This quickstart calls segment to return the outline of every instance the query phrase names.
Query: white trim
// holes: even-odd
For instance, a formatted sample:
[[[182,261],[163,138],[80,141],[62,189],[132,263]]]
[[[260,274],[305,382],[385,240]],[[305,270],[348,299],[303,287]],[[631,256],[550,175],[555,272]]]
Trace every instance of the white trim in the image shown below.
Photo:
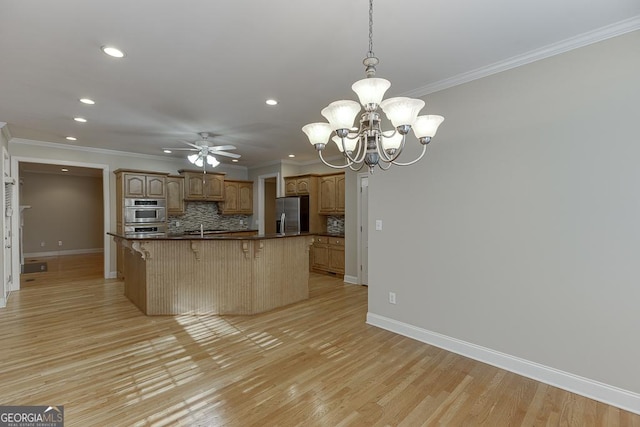
[[[105,275],[106,280],[107,279],[116,279],[117,277],[117,273],[116,271],[112,271]]]
[[[403,93],[402,96],[417,97],[423,96],[462,84],[547,58],[575,49],[640,29],[640,15],[637,16],[552,44],[473,70],[423,86],[419,88]]]
[[[91,249],[79,249],[69,250],[51,251],[43,252],[25,253],[24,256],[26,258],[51,257],[69,255],[87,254],[94,253],[103,253],[105,249],[101,248],[93,248]]]
[[[362,241],[363,235],[362,231],[363,227],[368,227],[368,224],[362,224],[362,185],[363,179],[367,178],[367,186],[368,182],[369,172],[359,172],[357,176],[357,224],[356,222],[357,230],[357,271],[356,284],[363,284],[362,259],[363,261],[362,246]]]
[[[103,226],[104,270],[105,278],[107,278],[107,273],[111,267],[111,237],[106,234],[111,231],[111,218],[110,213],[111,209],[110,188],[110,166],[105,164],[99,164],[43,158],[11,156],[11,176],[19,178],[19,163],[24,162],[50,164],[91,168],[102,169],[103,193]],[[19,215],[12,216],[12,245],[14,266],[13,272],[21,272],[19,252],[19,243],[16,239],[18,234],[19,226]],[[14,191],[14,205],[19,207],[19,191]],[[11,290],[18,290],[20,285],[19,280],[14,279],[13,285]],[[56,255],[63,251],[57,251]],[[61,144],[52,144],[55,145],[63,145]]]
[[[359,283],[358,276],[344,275],[344,277],[343,281],[346,283],[358,285]]]
[[[6,307],[6,298],[2,297],[0,297],[0,308],[2,308]]]
[[[640,394],[629,391],[540,364],[467,342],[369,312],[365,323],[435,346],[518,374],[607,404],[615,406],[640,415]]]
[[[158,155],[138,153],[116,150],[81,146],[43,141],[32,140],[20,138],[12,138],[9,144],[23,145],[75,151],[103,154],[113,156],[118,156],[140,158],[159,161],[170,162],[175,162],[176,160],[183,159],[187,165],[191,164],[185,161],[187,160],[180,157],[170,156],[162,156]],[[249,169],[245,166],[223,163],[221,165],[225,169],[235,169],[245,171]],[[57,165],[61,162],[56,162]]]

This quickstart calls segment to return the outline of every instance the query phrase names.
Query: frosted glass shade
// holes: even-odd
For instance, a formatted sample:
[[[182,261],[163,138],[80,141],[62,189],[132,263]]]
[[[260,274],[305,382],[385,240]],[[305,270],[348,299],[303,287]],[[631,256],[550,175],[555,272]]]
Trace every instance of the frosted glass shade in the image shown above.
[[[354,151],[359,140],[357,139],[353,139],[345,138],[344,141],[344,147],[345,145],[347,151],[349,152],[353,152]],[[336,136],[334,136],[331,138],[337,146],[340,152],[343,152],[343,144],[340,137]],[[354,134],[349,134],[349,136],[353,137],[356,135]]]
[[[360,102],[364,107],[368,104],[380,104],[385,93],[391,84],[388,80],[380,78],[366,78],[356,82],[352,85],[352,89],[358,96]]]
[[[208,155],[207,156],[207,162],[210,166],[215,167],[219,165],[220,163],[214,156]]]
[[[404,97],[398,97],[394,98],[390,98],[381,102],[380,106],[385,113],[387,117],[392,123],[394,127],[405,125],[413,125],[414,122],[419,112],[424,106],[425,102],[421,100]]]
[[[399,148],[401,144],[403,139],[403,135],[398,132],[394,132],[392,136],[388,137],[383,134],[382,135],[382,147],[384,150],[393,149],[397,149]]]
[[[422,116],[418,116],[415,121],[413,127],[414,133],[417,138],[428,137],[433,137],[436,133],[439,126],[444,120],[444,116],[434,115],[424,115]]]
[[[349,100],[339,100],[331,103],[321,111],[321,114],[328,120],[332,130],[344,129],[348,129],[352,128],[356,116],[360,111],[361,108],[359,103]]]
[[[188,156],[187,155],[187,159],[193,164],[196,162],[199,156],[199,154],[192,154]]]
[[[326,144],[332,131],[331,126],[327,123],[318,122],[305,125],[302,130],[308,137],[309,141],[312,145],[321,144]]]

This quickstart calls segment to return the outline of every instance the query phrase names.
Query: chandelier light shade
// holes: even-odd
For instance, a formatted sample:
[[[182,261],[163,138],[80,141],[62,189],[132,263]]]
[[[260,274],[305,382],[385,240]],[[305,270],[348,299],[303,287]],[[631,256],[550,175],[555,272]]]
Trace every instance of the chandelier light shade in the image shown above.
[[[207,165],[208,163],[211,167],[215,167],[220,164],[218,160],[212,155],[204,154],[202,152],[196,153],[187,156],[188,161],[198,167],[204,167],[204,162],[206,159]]]
[[[360,101],[342,100],[333,102],[322,110],[321,114],[327,119],[328,123],[312,123],[301,128],[316,149],[322,162],[328,166],[339,169],[348,168],[359,171],[366,164],[371,174],[376,166],[386,171],[392,165],[405,166],[414,164],[425,155],[427,145],[435,135],[439,126],[445,118],[438,115],[417,116],[425,105],[423,100],[404,97],[398,97],[382,100],[391,83],[387,80],[375,77],[376,67],[379,62],[373,52],[373,0],[369,0],[369,50],[366,57],[363,61],[366,78],[356,82],[351,86]],[[416,159],[405,163],[398,161],[406,142],[406,138],[412,128],[423,150]],[[327,162],[322,153],[329,139],[333,140],[344,157],[344,164],[336,165]],[[380,109],[395,128],[386,132],[381,129]],[[360,113],[359,127],[354,128],[354,121]]]

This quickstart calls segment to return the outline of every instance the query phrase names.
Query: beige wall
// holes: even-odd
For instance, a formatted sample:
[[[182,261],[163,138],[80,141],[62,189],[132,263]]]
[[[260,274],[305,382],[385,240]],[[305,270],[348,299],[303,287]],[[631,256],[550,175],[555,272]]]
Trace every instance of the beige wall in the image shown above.
[[[640,296],[640,272],[638,257],[640,245],[640,143],[638,136],[640,85],[640,30],[427,96],[428,111],[442,113],[446,118],[421,164],[373,175],[370,180],[370,216],[369,313],[421,331],[429,331],[635,393],[640,393],[638,324]],[[383,231],[374,231],[372,225],[376,219],[383,220]],[[388,304],[388,292],[396,292],[397,305]]]
[[[276,196],[276,191],[277,187],[275,178],[271,178],[265,181],[265,205],[264,209],[265,217],[265,227],[264,234],[271,234],[276,233],[276,221],[275,212],[276,206],[275,202]]]
[[[20,194],[21,204],[32,206],[24,211],[23,244],[25,256],[36,253],[49,253],[58,251],[79,253],[103,249],[103,195],[102,178],[35,173],[21,173],[20,178]],[[57,245],[62,240],[62,246]]]

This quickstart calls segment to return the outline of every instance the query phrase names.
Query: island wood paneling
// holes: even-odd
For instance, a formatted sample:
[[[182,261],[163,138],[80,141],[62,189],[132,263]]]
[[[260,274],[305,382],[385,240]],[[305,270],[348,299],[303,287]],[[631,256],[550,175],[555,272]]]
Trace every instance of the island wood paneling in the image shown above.
[[[120,239],[129,249],[126,253],[125,295],[147,315],[192,314],[255,314],[308,298],[308,252],[312,237],[306,236],[273,239],[255,240],[195,239],[191,240],[134,240]]]

